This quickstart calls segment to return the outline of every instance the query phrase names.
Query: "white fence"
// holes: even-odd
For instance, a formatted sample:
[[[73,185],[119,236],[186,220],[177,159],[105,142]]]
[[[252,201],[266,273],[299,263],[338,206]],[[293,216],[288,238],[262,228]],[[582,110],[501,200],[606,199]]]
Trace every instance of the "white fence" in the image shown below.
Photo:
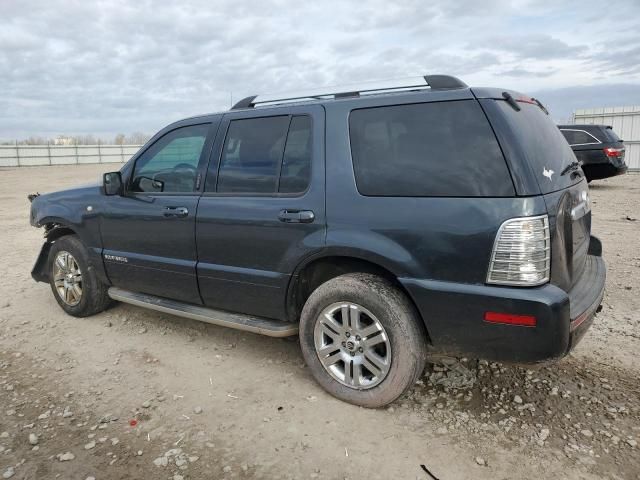
[[[618,136],[623,140],[626,149],[625,156],[625,161],[631,170],[640,170],[640,106],[627,106],[625,107],[612,107],[585,109],[577,110],[574,115],[574,123],[579,124],[597,124],[610,125]]]
[[[141,145],[0,145],[0,167],[34,166],[43,165],[86,164],[121,162],[126,162],[140,149]]]

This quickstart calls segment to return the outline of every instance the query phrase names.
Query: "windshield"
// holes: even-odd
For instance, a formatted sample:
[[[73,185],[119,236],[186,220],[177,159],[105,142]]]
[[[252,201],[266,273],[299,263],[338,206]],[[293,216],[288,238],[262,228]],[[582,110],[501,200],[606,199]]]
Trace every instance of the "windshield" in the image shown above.
[[[505,101],[499,100],[496,102],[513,128],[513,132],[533,170],[542,193],[548,193],[566,188],[580,181],[582,177],[577,175],[561,174],[566,167],[577,160],[574,153],[566,140],[549,115],[543,112],[541,108],[533,103],[518,102],[521,111],[517,111]]]

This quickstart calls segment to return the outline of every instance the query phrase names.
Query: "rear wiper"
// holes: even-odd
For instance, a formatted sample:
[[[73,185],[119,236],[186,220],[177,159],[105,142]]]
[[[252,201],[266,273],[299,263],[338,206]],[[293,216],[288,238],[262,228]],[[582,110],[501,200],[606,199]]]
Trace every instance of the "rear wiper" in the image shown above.
[[[531,98],[531,99],[545,114],[549,115],[549,113],[547,109],[545,107],[539,100],[535,98]]]
[[[581,166],[580,162],[576,161],[572,161],[567,167],[566,166],[560,174],[562,176],[571,171],[575,171],[576,170]]]
[[[512,108],[516,111],[520,111],[521,109],[517,102],[510,93],[505,91],[506,92],[502,92],[502,96]]]

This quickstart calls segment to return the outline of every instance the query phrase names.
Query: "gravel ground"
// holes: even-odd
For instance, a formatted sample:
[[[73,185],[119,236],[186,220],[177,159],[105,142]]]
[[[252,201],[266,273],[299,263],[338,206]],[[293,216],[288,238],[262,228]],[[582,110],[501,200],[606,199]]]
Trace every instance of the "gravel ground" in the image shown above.
[[[640,176],[632,174],[592,184],[593,232],[602,239],[609,273],[603,311],[574,353],[556,364],[532,368],[444,358],[430,366],[410,394],[384,410],[365,410],[335,400],[318,388],[305,368],[296,339],[273,339],[203,324],[120,304],[101,314],[84,320],[66,316],[58,307],[47,285],[34,283],[28,274],[42,241],[41,231],[29,227],[27,193],[53,190],[93,180],[101,173],[116,168],[108,165],[0,169],[0,355],[0,476],[21,479],[90,479],[151,478],[179,480],[221,478],[429,479],[526,479],[530,478],[611,479],[640,479],[640,366],[637,361],[640,342]]]

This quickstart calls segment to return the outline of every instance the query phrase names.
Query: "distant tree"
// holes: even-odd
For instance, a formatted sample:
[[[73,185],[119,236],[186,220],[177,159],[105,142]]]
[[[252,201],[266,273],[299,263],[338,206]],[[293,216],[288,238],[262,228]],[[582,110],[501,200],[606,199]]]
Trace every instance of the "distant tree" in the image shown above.
[[[149,140],[150,136],[146,134],[139,132],[134,132],[134,133],[125,138],[126,144],[135,145],[141,145],[145,143]]]
[[[126,139],[125,135],[121,133],[120,133],[115,136],[114,143],[116,145],[122,145],[125,143],[125,139]]]
[[[26,145],[46,145],[48,141],[46,138],[38,136],[30,136],[30,137],[24,140],[18,142],[19,144]]]

